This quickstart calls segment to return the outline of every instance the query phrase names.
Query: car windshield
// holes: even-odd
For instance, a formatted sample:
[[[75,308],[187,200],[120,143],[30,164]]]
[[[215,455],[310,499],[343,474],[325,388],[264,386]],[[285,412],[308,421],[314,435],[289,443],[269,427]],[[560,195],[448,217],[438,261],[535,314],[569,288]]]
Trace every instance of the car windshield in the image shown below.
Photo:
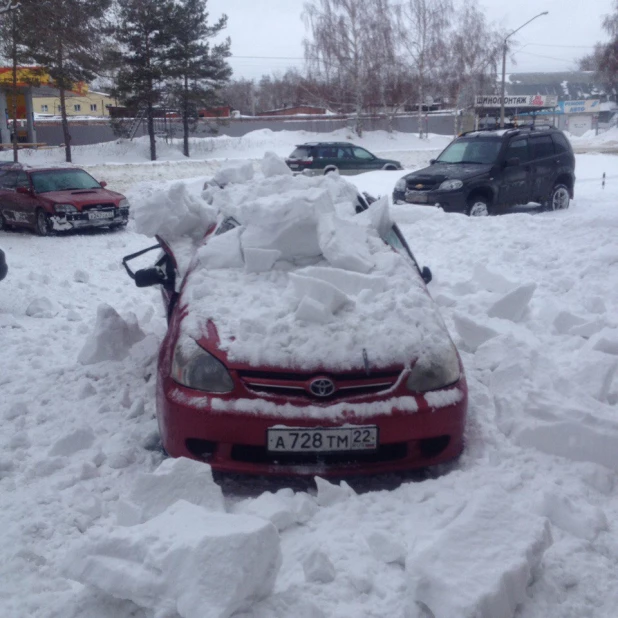
[[[33,173],[31,176],[34,187],[35,193],[43,193],[56,191],[75,190],[100,189],[101,185],[91,176],[87,172],[77,169],[64,169],[60,170],[53,170]]]
[[[480,139],[476,138],[467,140],[458,140],[449,145],[441,154],[438,158],[436,162],[462,164],[468,163],[475,164],[490,164],[495,162],[502,143],[499,139]]]

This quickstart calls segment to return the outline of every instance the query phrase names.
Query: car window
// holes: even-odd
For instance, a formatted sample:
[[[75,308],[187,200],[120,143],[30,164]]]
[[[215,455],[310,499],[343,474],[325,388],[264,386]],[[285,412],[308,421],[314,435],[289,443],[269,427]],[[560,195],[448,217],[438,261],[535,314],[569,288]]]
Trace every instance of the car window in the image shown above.
[[[363,148],[355,147],[353,149],[353,153],[355,157],[355,158],[359,159],[368,160],[373,160],[374,156]]]
[[[497,139],[490,140],[474,138],[475,139],[460,139],[450,144],[439,156],[437,161],[443,163],[459,163],[488,164],[495,162],[501,146],[501,141]]]
[[[554,146],[551,138],[548,134],[544,136],[533,137],[529,140],[531,157],[533,159],[539,159],[549,157],[555,155]]]
[[[559,133],[553,133],[552,137],[554,144],[556,153],[561,154],[570,152],[569,144],[566,138],[563,134]]]
[[[235,218],[230,216],[225,218],[221,223],[215,232],[215,236],[223,234],[235,228],[240,226],[240,224]]]
[[[337,154],[337,149],[333,147],[321,147],[317,149],[317,158],[336,158]]]
[[[5,189],[14,189],[16,185],[18,173],[13,171],[9,171],[0,176],[0,186]]]
[[[337,158],[340,159],[350,159],[353,157],[351,149],[347,147],[338,147],[337,150]]]
[[[16,187],[22,187],[29,188],[30,186],[28,175],[24,172],[20,172],[17,176],[16,183]]]
[[[384,235],[382,235],[382,240],[394,249],[399,253],[406,256],[411,259],[417,269],[420,271],[418,264],[410,248],[398,227],[396,225],[392,225]]]
[[[510,142],[507,148],[505,155],[505,161],[515,157],[519,158],[521,164],[529,160],[528,149],[528,140],[525,138],[520,138],[514,140]]]
[[[43,193],[56,191],[97,189],[101,188],[100,184],[91,176],[83,170],[77,169],[64,169],[60,170],[52,170],[32,173],[31,176],[35,191],[38,193]]]
[[[310,147],[298,146],[292,153],[289,158],[292,159],[306,159],[312,156]]]

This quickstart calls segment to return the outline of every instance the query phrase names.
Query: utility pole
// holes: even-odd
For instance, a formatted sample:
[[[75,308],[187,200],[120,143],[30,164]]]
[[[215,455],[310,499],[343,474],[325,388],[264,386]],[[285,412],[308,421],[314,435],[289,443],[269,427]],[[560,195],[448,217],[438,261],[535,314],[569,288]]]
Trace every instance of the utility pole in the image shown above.
[[[535,16],[513,31],[504,38],[503,45],[502,71],[501,90],[501,98],[500,121],[500,128],[504,128],[505,114],[505,106],[504,102],[505,96],[505,85],[506,63],[506,57],[508,49],[508,39],[531,22],[541,16],[547,15],[549,11],[545,11]]]

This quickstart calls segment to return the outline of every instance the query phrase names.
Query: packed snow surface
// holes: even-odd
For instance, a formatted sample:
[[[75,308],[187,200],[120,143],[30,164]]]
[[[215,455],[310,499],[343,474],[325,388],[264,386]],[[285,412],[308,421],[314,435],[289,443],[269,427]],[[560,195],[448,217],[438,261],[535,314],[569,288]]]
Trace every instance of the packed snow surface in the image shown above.
[[[121,267],[121,258],[153,243],[130,224],[128,230],[41,238],[25,232],[0,232],[0,246],[6,253],[10,273],[0,284],[0,417],[3,423],[0,445],[0,610],[2,618],[176,618],[190,615],[203,600],[203,615],[239,618],[442,618],[615,618],[618,601],[618,337],[617,158],[606,154],[577,155],[576,199],[568,211],[541,213],[533,208],[481,220],[410,205],[390,208],[421,265],[430,265],[434,276],[429,288],[462,355],[469,386],[470,407],[464,456],[457,462],[426,474],[331,483],[318,478],[314,488],[293,482],[213,478],[207,465],[167,460],[160,451],[154,410],[156,354],[167,325],[157,289],[136,289]],[[186,193],[196,196],[194,215],[203,211],[202,187],[222,165],[202,162],[113,165],[105,150],[94,147],[83,154],[99,170],[107,170],[133,201],[169,191],[169,181],[193,176]],[[283,134],[248,152],[257,181],[264,150],[285,155],[290,143],[310,140]],[[389,196],[397,174],[374,172],[352,178],[356,187]],[[271,271],[279,257],[265,248],[252,255],[257,277]],[[420,166],[435,154],[412,149],[402,158]],[[370,274],[355,271],[343,293],[350,296]],[[117,332],[128,332],[134,343],[116,347]],[[87,345],[94,363],[84,364],[78,357]],[[381,294],[380,282],[372,281],[371,295]],[[154,261],[152,253],[141,258],[144,268]]]

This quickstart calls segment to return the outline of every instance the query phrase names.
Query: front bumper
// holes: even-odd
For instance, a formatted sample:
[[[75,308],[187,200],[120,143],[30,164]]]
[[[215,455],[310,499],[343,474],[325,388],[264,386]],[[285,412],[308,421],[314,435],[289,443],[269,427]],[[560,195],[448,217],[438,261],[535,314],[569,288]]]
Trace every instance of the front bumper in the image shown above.
[[[91,228],[126,225],[128,221],[129,213],[129,208],[119,208],[112,211],[91,211],[51,215],[50,220],[52,227],[55,231],[65,231],[73,229]],[[112,213],[114,216],[100,216],[104,213]]]
[[[354,415],[354,404],[350,403],[344,414],[336,418],[325,409],[324,417],[308,418],[298,407],[298,417],[288,411],[285,417],[258,413],[260,400],[256,400],[256,410],[238,412],[212,410],[208,397],[196,396],[196,391],[180,386],[170,378],[160,378],[158,382],[157,405],[158,422],[164,448],[173,458],[182,456],[207,462],[216,470],[230,473],[253,474],[277,476],[338,476],[372,474],[416,469],[452,460],[461,453],[467,408],[467,387],[463,376],[460,381],[444,390],[459,389],[461,395],[456,402],[439,407],[431,407],[422,395],[416,395],[417,411],[391,409],[390,413],[368,416]],[[275,426],[318,428],[336,427],[344,425],[374,425],[378,427],[379,447],[377,451],[354,453],[270,453],[266,447],[268,429]]]
[[[0,249],[0,281],[4,279],[6,276],[8,272],[8,267],[6,261],[4,252]]]
[[[449,191],[428,191],[424,192],[418,191],[401,191],[395,190],[393,193],[393,203],[400,204],[407,203],[417,205],[440,207],[446,212],[458,212],[465,213],[467,208],[467,201],[466,196],[461,190]]]

